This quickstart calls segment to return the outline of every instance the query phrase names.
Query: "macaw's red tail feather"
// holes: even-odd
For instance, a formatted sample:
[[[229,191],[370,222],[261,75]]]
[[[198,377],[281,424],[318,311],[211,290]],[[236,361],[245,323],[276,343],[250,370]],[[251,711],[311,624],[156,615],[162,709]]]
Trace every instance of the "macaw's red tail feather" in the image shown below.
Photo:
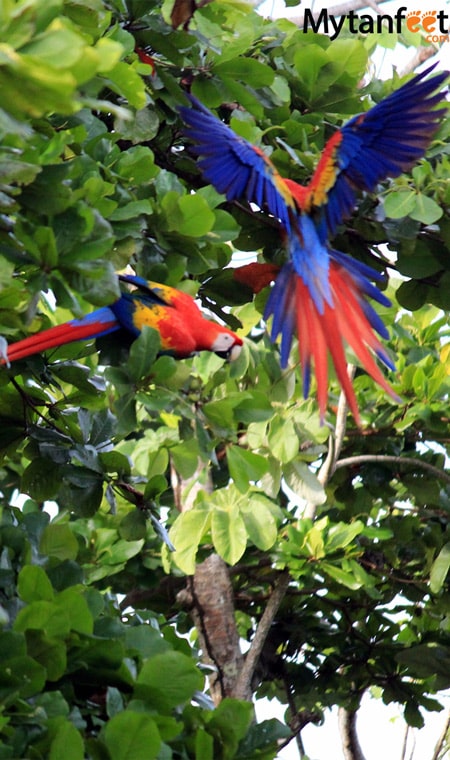
[[[119,329],[120,326],[113,312],[108,307],[104,307],[78,320],[73,320],[28,337],[8,347],[7,358],[0,360],[3,364],[30,356],[68,343],[91,338],[96,338]]]
[[[338,318],[335,309],[326,304],[321,315],[317,309],[305,284],[299,277],[296,284],[297,312],[297,327],[299,339],[299,350],[303,373],[304,396],[309,393],[309,377],[311,370],[311,363],[313,363],[316,378],[317,394],[321,420],[323,423],[328,397],[328,356],[330,352],[339,382],[345,393],[348,403],[357,423],[361,424],[355,394],[347,372],[347,365]]]
[[[380,324],[379,318],[365,298],[367,291],[384,305],[388,300],[366,278],[372,270],[349,259],[347,266],[343,255],[330,251],[329,281],[331,296],[330,302],[324,301],[322,312],[316,306],[306,283],[296,273],[290,261],[285,265],[271,292],[266,308],[265,318],[273,315],[272,340],[281,332],[284,345],[282,366],[287,364],[287,345],[292,339],[292,312],[296,312],[296,326],[299,342],[299,351],[303,374],[303,387],[305,398],[309,392],[311,366],[314,366],[320,415],[323,422],[328,398],[328,355],[331,355],[336,374],[356,422],[360,425],[360,417],[354,390],[347,371],[347,361],[344,348],[344,341],[351,347],[365,370],[391,397],[400,400],[389,385],[373,357],[375,353],[388,367],[393,368],[392,362],[375,333]],[[291,287],[295,278],[295,288]],[[277,293],[278,286],[282,291]]]

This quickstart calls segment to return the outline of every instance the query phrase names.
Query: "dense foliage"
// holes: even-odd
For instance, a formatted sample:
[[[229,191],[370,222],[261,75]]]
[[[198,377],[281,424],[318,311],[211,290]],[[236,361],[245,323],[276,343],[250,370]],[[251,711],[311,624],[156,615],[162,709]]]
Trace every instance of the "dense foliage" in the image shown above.
[[[356,710],[365,691],[374,687],[385,702],[400,702],[410,725],[422,725],[421,709],[440,709],[439,692],[450,686],[450,596],[446,579],[450,561],[450,476],[444,467],[449,448],[450,343],[445,312],[450,306],[449,121],[445,122],[425,158],[409,174],[380,188],[379,197],[363,197],[353,218],[340,231],[336,247],[381,270],[390,265],[392,308],[380,311],[393,336],[390,345],[398,370],[391,383],[404,402],[397,405],[358,370],[354,382],[365,427],[358,429],[350,417],[335,471],[318,478],[318,468],[334,451],[339,390],[332,382],[327,423],[321,427],[314,398],[304,400],[295,355],[284,373],[260,323],[266,293],[253,294],[234,283],[228,265],[235,250],[276,263],[284,258],[277,227],[265,214],[230,204],[203,182],[183,137],[177,110],[187,87],[252,142],[264,145],[283,174],[305,183],[332,129],[397,87],[399,82],[372,80],[360,88],[378,37],[305,35],[288,21],[267,22],[244,3],[216,0],[197,11],[185,30],[170,25],[171,2],[125,0],[4,0],[0,13],[0,332],[9,342],[109,303],[119,295],[115,273],[129,265],[141,276],[185,289],[247,339],[241,357],[232,366],[209,354],[178,362],[157,354],[157,336],[147,330],[128,351],[111,339],[72,345],[0,369],[1,524],[0,757],[109,760],[273,758],[299,724],[253,723],[251,704],[227,696],[212,710],[192,623],[177,594],[201,561],[214,551],[230,565],[239,635],[251,641],[281,570],[288,569],[291,581],[268,633],[251,688],[256,695],[278,696],[293,712],[316,721],[333,704]],[[193,508],[181,511],[193,482],[203,484]],[[305,502],[310,517],[298,519]],[[43,507],[52,501],[54,518]]]

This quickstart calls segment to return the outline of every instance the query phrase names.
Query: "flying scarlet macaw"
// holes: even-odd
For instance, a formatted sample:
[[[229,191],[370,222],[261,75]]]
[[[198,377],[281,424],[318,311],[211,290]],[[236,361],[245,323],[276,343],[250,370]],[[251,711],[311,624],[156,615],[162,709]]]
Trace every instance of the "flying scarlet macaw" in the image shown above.
[[[448,74],[442,73],[426,78],[433,66],[413,78],[368,111],[352,118],[328,140],[310,183],[306,187],[282,177],[263,151],[236,134],[215,116],[192,95],[188,94],[191,106],[179,108],[186,126],[185,133],[194,143],[193,151],[199,157],[198,164],[205,178],[230,201],[244,199],[264,209],[279,220],[287,242],[288,260],[276,278],[265,308],[264,318],[272,317],[271,337],[274,341],[281,333],[281,365],[286,367],[294,332],[298,335],[305,397],[309,391],[311,363],[314,362],[320,413],[323,419],[327,398],[329,353],[355,419],[360,420],[353,387],[347,376],[343,339],[350,345],[366,370],[386,391],[395,396],[373,358],[372,351],[392,370],[393,364],[373,330],[386,339],[388,331],[368,301],[369,297],[384,306],[390,303],[371,281],[382,279],[376,271],[333,249],[327,239],[355,206],[357,190],[373,191],[377,184],[388,177],[395,177],[408,170],[424,153],[447,110],[434,108],[446,95],[438,91]]]
[[[147,281],[140,277],[132,275],[119,275],[119,281],[133,285],[135,290],[123,292],[120,298],[109,307],[103,307],[79,319],[75,319],[60,325],[30,336],[9,346],[6,355],[0,362],[4,364],[53,348],[75,341],[97,338],[119,330],[125,330],[134,339],[139,335],[144,324],[159,331],[162,352],[181,359],[203,350],[211,351],[223,358],[234,360],[239,355],[243,340],[227,328],[205,319],[195,302],[188,294],[163,284]]]

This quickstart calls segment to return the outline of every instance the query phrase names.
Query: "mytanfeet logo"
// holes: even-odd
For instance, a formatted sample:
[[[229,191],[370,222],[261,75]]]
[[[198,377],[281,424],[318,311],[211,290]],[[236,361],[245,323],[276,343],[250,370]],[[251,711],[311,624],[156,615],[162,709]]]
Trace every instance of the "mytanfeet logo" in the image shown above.
[[[413,33],[419,33],[425,36],[426,41],[434,43],[441,43],[450,41],[449,26],[449,14],[442,10],[434,10],[428,11],[414,10],[408,11],[408,7],[401,7],[393,14],[379,14],[375,16],[368,14],[359,14],[353,10],[339,16],[335,16],[326,9],[322,9],[317,17],[310,8],[304,10],[303,33],[311,30],[316,33],[322,32],[330,35],[331,40],[336,39],[342,30],[345,22],[347,21],[349,31],[354,34],[360,33],[364,34],[379,33],[387,31],[401,33],[407,29]]]

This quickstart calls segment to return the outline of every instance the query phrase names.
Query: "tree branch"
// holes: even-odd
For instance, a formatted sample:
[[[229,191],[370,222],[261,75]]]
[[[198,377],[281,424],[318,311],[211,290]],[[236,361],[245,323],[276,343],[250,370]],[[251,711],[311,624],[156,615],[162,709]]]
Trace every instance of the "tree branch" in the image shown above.
[[[449,710],[446,717],[446,720],[441,733],[435,746],[431,760],[439,760],[442,750],[446,748],[444,746],[450,731],[450,710]]]
[[[341,737],[344,756],[345,760],[366,760],[359,743],[356,730],[356,725],[357,711],[353,710],[347,710],[343,708],[339,708],[338,715],[339,728]]]
[[[202,563],[197,566],[194,576],[189,579],[187,589],[178,597],[190,607],[190,612],[198,633],[203,662],[211,667],[213,671],[209,678],[211,696],[216,706],[225,697],[235,695],[236,684],[243,669],[244,659],[240,649],[239,636],[236,626],[233,591],[226,563],[214,552]],[[249,681],[239,697],[251,702],[251,682]]]
[[[211,668],[213,672],[209,679],[211,696],[216,706],[225,696],[233,696],[236,683],[244,662],[236,626],[233,590],[228,569],[223,559],[213,552],[206,560],[197,566],[193,577],[188,578],[186,587],[177,596],[177,601],[188,610],[198,633],[203,662]],[[210,470],[199,460],[197,469],[191,477],[186,479],[171,465],[171,478],[176,508],[181,512],[191,508],[199,491],[204,490],[211,494],[213,487]],[[251,701],[250,680],[246,691],[243,690],[241,699]]]
[[[275,583],[273,591],[265,609],[255,633],[252,643],[246,657],[235,688],[233,696],[239,699],[245,699],[249,688],[265,642],[272,624],[285,595],[290,581],[290,577],[288,571],[283,571],[279,576]]]
[[[365,463],[381,463],[414,466],[428,472],[448,484],[450,484],[450,475],[446,471],[442,470],[435,466],[416,458],[385,455],[373,455],[359,455],[342,459],[335,463],[335,470]]]
[[[286,570],[278,577],[272,593],[258,626],[250,648],[246,656],[244,665],[236,685],[234,696],[238,698],[243,698],[250,684],[271,626],[289,586],[290,578],[289,574]],[[326,485],[334,470],[337,458],[341,450],[346,427],[347,407],[345,396],[341,391],[338,406],[334,439],[330,441],[330,445],[327,456],[319,471],[318,478],[322,485]],[[314,519],[317,505],[310,503],[305,506],[304,516]],[[348,373],[351,380],[354,375],[355,369],[354,365],[348,365]]]
[[[399,76],[403,77],[412,72],[420,65],[427,60],[432,57],[437,53],[436,47],[432,45],[428,46],[419,46],[410,60],[399,72]]]

